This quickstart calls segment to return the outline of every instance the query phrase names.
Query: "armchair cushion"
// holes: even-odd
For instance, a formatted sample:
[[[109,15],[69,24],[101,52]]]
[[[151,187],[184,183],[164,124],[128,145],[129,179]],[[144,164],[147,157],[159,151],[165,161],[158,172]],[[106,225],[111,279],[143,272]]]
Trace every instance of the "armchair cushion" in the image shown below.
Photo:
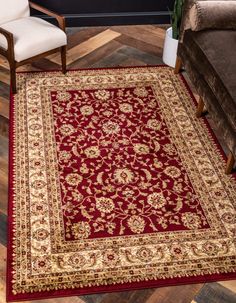
[[[193,6],[190,11],[190,26],[193,31],[198,31],[208,29],[236,29],[236,1],[197,1]]]
[[[14,37],[14,41],[15,61],[19,62],[37,55],[51,50],[65,45],[67,44],[67,39],[66,35],[62,30],[55,26],[39,18],[33,17],[28,17],[15,20],[1,25],[2,28],[12,33]],[[0,46],[7,50],[7,42],[5,38],[0,35]]]
[[[0,0],[0,25],[16,19],[27,17],[30,15],[29,5],[28,0]]]

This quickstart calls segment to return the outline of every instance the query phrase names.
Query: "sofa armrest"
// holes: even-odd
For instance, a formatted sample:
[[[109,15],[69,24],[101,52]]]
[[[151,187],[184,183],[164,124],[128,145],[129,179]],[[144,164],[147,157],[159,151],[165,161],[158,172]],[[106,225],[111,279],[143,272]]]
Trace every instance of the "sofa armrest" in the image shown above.
[[[47,15],[52,17],[56,18],[57,21],[60,28],[64,31],[65,31],[65,20],[64,16],[58,14],[48,9],[37,4],[30,1],[29,2],[30,7]]]
[[[182,17],[180,29],[179,40],[182,42],[185,30],[190,29],[190,23],[189,14],[190,10],[194,3],[194,0],[185,0],[183,6],[182,13]]]
[[[193,6],[190,11],[190,23],[192,31],[197,31],[209,29],[223,29],[236,30],[236,1],[227,1],[217,0],[213,2],[211,1],[197,1]]]
[[[189,13],[190,15],[190,10],[194,4],[195,2],[195,0],[185,0],[184,3],[182,13],[182,17],[180,29],[179,41],[182,43],[185,30],[189,29],[191,28],[190,23],[190,18]],[[201,1],[216,1],[214,0],[198,0]],[[223,1],[228,1],[226,0],[220,0]]]

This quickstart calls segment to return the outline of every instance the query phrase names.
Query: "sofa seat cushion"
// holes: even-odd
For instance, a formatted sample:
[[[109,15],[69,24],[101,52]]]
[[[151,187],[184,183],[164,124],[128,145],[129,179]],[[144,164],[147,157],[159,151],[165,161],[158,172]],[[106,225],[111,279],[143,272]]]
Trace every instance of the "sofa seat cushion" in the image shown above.
[[[201,77],[203,77],[213,92],[217,99],[215,102],[219,103],[228,120],[234,129],[236,130],[236,60],[235,52],[236,48],[236,31],[232,30],[210,30],[195,32],[189,30],[185,32],[183,44],[194,65],[196,66]]]
[[[4,24],[0,26],[9,32],[13,33],[14,38],[14,42],[15,60],[19,62],[37,55],[48,51],[62,46],[67,44],[66,34],[59,28],[39,18],[33,17],[22,18]],[[5,38],[0,34],[0,46],[7,50],[7,42]]]

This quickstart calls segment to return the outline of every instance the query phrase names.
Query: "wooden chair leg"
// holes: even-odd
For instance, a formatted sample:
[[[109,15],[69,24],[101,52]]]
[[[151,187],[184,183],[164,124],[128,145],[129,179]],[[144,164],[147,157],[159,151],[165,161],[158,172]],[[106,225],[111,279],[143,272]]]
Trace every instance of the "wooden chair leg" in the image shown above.
[[[197,118],[201,117],[204,109],[204,103],[201,97],[200,97],[198,102],[196,114],[196,117],[199,117]]]
[[[177,74],[179,73],[182,66],[182,61],[179,56],[178,58],[177,56],[175,66],[174,73]]]
[[[14,62],[11,62],[10,65],[10,81],[11,85],[12,93],[15,94],[17,93],[16,78],[16,67]]]
[[[62,71],[65,75],[66,74],[66,70],[67,72],[66,67],[66,46],[62,46],[61,49],[61,55],[62,67]]]
[[[225,172],[226,174],[230,174],[231,173],[234,166],[235,160],[234,156],[232,152],[230,152],[228,156],[227,161]]]

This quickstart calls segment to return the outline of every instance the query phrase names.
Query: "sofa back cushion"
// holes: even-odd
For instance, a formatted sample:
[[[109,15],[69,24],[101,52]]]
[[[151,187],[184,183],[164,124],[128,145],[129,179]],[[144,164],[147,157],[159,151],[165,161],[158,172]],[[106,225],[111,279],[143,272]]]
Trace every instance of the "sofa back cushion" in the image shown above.
[[[28,17],[30,13],[28,0],[0,0],[0,25],[11,21],[17,19],[24,17]]]

